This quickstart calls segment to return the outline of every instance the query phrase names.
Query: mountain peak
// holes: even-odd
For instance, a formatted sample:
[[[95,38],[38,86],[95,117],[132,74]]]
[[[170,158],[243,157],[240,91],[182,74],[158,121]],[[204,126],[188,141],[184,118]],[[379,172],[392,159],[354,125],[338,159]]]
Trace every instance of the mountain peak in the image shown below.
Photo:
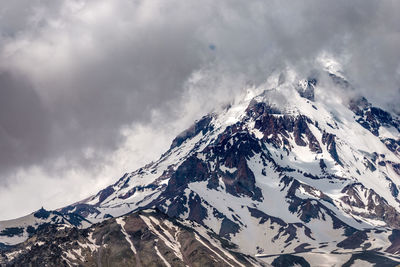
[[[153,208],[171,219],[187,223],[195,231],[201,232],[208,228],[207,236],[214,235],[236,245],[236,251],[253,257],[257,254],[259,264],[271,264],[284,259],[283,255],[295,253],[304,260],[313,263],[320,262],[315,254],[345,264],[347,255],[368,258],[370,252],[378,259],[393,257],[393,253],[399,252],[392,238],[400,228],[400,202],[399,198],[400,172],[400,123],[396,116],[374,106],[365,98],[352,97],[348,99],[336,93],[351,86],[338,69],[328,68],[329,73],[301,78],[291,70],[274,74],[261,85],[248,88],[244,95],[219,112],[204,116],[174,139],[169,149],[156,161],[123,176],[119,180],[88,199],[59,210],[60,217],[73,214],[93,224],[109,220],[119,220],[119,216]],[[39,218],[45,217],[50,212],[39,210]],[[355,248],[366,251],[364,255],[354,253]],[[292,260],[300,260],[287,255]]]

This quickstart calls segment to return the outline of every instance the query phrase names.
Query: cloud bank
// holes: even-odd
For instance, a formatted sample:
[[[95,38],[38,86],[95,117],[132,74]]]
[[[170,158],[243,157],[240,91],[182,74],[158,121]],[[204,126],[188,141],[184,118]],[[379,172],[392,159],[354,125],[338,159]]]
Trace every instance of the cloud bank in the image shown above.
[[[400,99],[400,18],[397,13],[400,8],[399,1],[346,0],[330,1],[306,0],[302,1],[184,0],[114,0],[18,0],[0,3],[0,203],[15,202],[13,209],[6,204],[0,204],[0,219],[22,215],[42,206],[53,208],[89,195],[123,174],[153,159],[166,149],[174,135],[216,106],[228,101],[249,82],[256,84],[265,80],[271,72],[289,65],[306,74],[316,68],[316,58],[324,52],[334,56],[342,65],[344,71],[359,91],[387,109],[396,109]],[[30,203],[21,200],[22,196],[30,196]]]

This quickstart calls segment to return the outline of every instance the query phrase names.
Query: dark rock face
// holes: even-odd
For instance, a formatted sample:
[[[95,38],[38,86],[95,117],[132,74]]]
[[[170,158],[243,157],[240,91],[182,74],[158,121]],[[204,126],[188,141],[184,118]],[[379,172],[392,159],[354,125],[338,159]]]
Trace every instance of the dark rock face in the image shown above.
[[[195,136],[201,132],[204,134],[210,129],[208,128],[212,120],[212,116],[204,116],[203,118],[198,121],[188,129],[177,136],[172,142],[170,149],[172,149],[176,147],[178,147],[185,141]]]
[[[357,230],[348,225],[338,218],[334,212],[325,205],[330,204],[335,205],[333,201],[330,197],[326,195],[321,192],[318,192],[319,201],[314,198],[301,198],[297,196],[297,194],[300,188],[311,195],[318,196],[314,193],[316,189],[310,186],[301,183],[295,179],[286,176],[281,179],[281,182],[285,185],[283,189],[288,188],[286,197],[289,204],[289,211],[297,215],[299,219],[305,223],[307,223],[314,219],[322,221],[328,221],[327,218],[328,217],[332,220],[333,226],[332,224],[333,229],[343,229],[347,233],[352,233]],[[311,230],[306,228],[304,233],[311,233]],[[310,235],[309,237],[313,239]]]
[[[240,230],[240,226],[229,219],[225,217],[222,222],[221,227],[219,234],[219,236],[229,239],[230,239],[230,234],[232,234],[236,233]]]
[[[308,125],[311,121],[307,117],[299,115],[294,117],[286,115],[277,117],[273,115],[274,111],[264,103],[251,103],[246,111],[247,115],[255,120],[255,128],[259,130],[263,133],[265,141],[272,143],[275,147],[279,148],[283,146],[289,150],[291,150],[288,139],[290,138],[289,133],[293,133],[295,139],[295,143],[300,146],[304,146],[308,145],[311,151],[317,153],[321,153],[322,150],[318,141],[310,129]]]
[[[379,108],[375,107],[371,107],[370,109],[370,113],[367,112],[367,117],[373,117],[381,124],[385,125],[394,124],[398,127],[397,122],[393,121],[391,114]]]
[[[287,225],[282,219],[270,216],[261,211],[257,209],[248,207],[248,209],[252,217],[258,218],[261,219],[259,223],[259,224],[263,224],[268,221],[270,220],[273,223],[277,224],[281,226],[285,226]]]
[[[362,184],[358,183],[356,184],[349,185],[342,189],[342,193],[346,193],[347,195],[348,196],[343,196],[342,199],[348,205],[360,208],[365,208],[365,205],[358,194],[354,187],[356,185],[362,186],[360,185]]]
[[[277,267],[288,267],[293,266],[310,267],[311,265],[302,257],[289,254],[285,254],[278,257],[272,262],[272,266]]]
[[[19,227],[8,227],[10,228],[6,228],[0,232],[0,236],[5,236],[12,237],[16,235],[20,235],[23,234],[24,230],[23,228]]]
[[[363,97],[361,98],[356,98],[351,100],[349,104],[349,108],[354,112],[357,117],[357,122],[376,136],[379,136],[379,129],[383,126],[392,127],[400,131],[400,120],[392,117],[390,113],[379,108],[373,106]],[[400,156],[400,139],[395,140],[391,138],[381,138],[381,140],[386,146],[390,150]]]
[[[327,167],[327,166],[324,160],[322,159],[320,159],[319,165],[322,171],[325,172]]]
[[[323,133],[322,140],[323,144],[327,146],[328,151],[334,160],[340,165],[342,165],[342,163],[339,158],[336,148],[335,135],[324,131]]]
[[[183,194],[179,194],[174,198],[173,198],[171,202],[168,206],[166,212],[167,215],[172,218],[179,218],[179,216],[189,211],[186,205],[188,202],[188,198]],[[164,204],[164,201],[157,206],[160,210],[163,210],[162,204]],[[205,218],[197,218],[197,222],[201,221]]]
[[[400,155],[400,139],[396,140],[395,140],[391,138],[383,138],[382,141],[386,146],[389,150],[397,154],[398,155]]]
[[[367,232],[363,231],[357,231],[344,240],[337,244],[337,246],[342,248],[349,249],[353,249],[360,248],[363,243],[368,239]]]
[[[349,105],[350,110],[351,110],[358,116],[363,116],[364,112],[370,105],[366,98],[362,97],[358,97],[360,98],[354,98],[350,100]]]
[[[207,179],[209,172],[207,165],[201,160],[195,156],[191,156],[180,165],[177,169],[172,175],[170,179],[167,187],[165,192],[179,192],[187,187],[188,183],[193,182],[205,181]]]
[[[99,214],[99,211],[93,206],[88,204],[82,203],[78,203],[80,204],[77,204],[65,207],[66,208],[61,209],[60,213],[62,214],[66,214],[72,212],[74,209],[74,214],[76,214],[83,217],[87,217],[90,214],[96,213]]]
[[[400,175],[400,164],[391,163],[391,165],[393,169],[396,173]]]
[[[248,166],[247,161],[257,153],[261,153],[262,149],[261,145],[258,140],[257,140],[248,133],[243,131],[240,125],[234,127],[227,129],[224,133],[219,136],[214,145],[207,148],[202,152],[205,154],[210,155],[209,160],[211,161],[215,161],[218,167],[224,166],[235,170],[233,173],[219,172],[226,187],[226,191],[234,195],[238,195],[242,194],[258,199],[261,197],[260,189],[255,186],[255,176]],[[208,186],[213,187],[212,182]]]
[[[390,182],[390,191],[393,197],[397,198],[399,195],[399,190],[397,185],[392,182],[394,181],[392,181],[388,178],[387,178]]]
[[[282,113],[278,108],[274,107],[271,106],[264,102],[259,102],[255,100],[252,100],[246,110],[246,114],[250,117],[256,118],[264,114],[282,114]]]
[[[12,249],[14,247],[7,245],[3,244],[5,243],[0,243],[0,253],[4,251],[8,251]]]
[[[198,223],[202,223],[203,219],[207,217],[207,209],[202,206],[203,201],[202,200],[198,195],[191,192],[191,194],[189,196],[188,204],[190,213],[189,211],[188,219],[194,221]]]
[[[388,204],[386,200],[378,195],[374,190],[370,189],[366,189],[363,185],[359,183],[354,183],[356,184],[351,184],[342,189],[342,193],[347,194],[341,198],[343,202],[351,206],[363,209],[367,209],[369,213],[367,214],[360,214],[356,212],[352,212],[355,214],[362,215],[374,219],[382,219],[391,227],[398,229],[400,228],[400,215],[393,207]],[[364,203],[361,199],[360,194],[364,194],[364,197],[367,197],[367,203]],[[361,193],[358,188],[361,188]]]
[[[314,91],[317,84],[317,79],[313,78],[309,78],[303,86],[299,86],[297,89],[297,90],[302,98],[303,97],[311,101],[314,101],[315,95]]]
[[[92,223],[89,221],[84,217],[78,214],[74,213],[67,213],[62,215],[65,219],[65,221],[66,221],[72,225],[78,227],[82,225],[82,222],[86,222],[90,224]],[[64,221],[62,221],[63,222],[64,224]]]
[[[115,191],[113,187],[114,186],[110,186],[106,188],[105,189],[100,191],[99,194],[99,202],[103,202],[106,199]]]
[[[51,213],[43,208],[41,208],[41,209],[34,213],[34,215],[36,218],[47,219],[50,215]]]
[[[294,133],[296,145],[304,146],[307,144],[302,140],[302,135],[306,136],[308,140],[310,151],[317,153],[321,153],[323,151],[322,150],[319,143],[316,138],[311,131],[308,126],[309,121],[308,121],[306,117],[302,116],[298,116],[295,121]]]
[[[393,254],[398,254],[400,251],[400,230],[394,229],[389,237],[389,242],[390,240],[391,244],[385,251]]]

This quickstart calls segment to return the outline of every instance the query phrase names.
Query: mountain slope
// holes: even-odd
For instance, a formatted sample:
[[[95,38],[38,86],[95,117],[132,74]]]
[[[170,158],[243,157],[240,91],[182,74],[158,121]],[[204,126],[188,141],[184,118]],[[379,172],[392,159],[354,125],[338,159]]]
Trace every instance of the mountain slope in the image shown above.
[[[353,89],[347,80],[337,72],[330,72],[326,76],[301,79],[292,70],[269,77],[266,83],[256,88],[249,88],[245,95],[223,110],[205,116],[174,139],[170,148],[161,158],[132,173],[127,173],[114,184],[106,188],[91,198],[58,210],[59,214],[75,214],[92,223],[146,209],[156,209],[173,219],[195,223],[191,228],[196,231],[205,228],[238,246],[235,250],[247,255],[256,255],[260,260],[277,265],[286,260],[309,262],[313,265],[327,265],[365,260],[391,266],[398,260],[395,255],[399,253],[400,205],[399,199],[400,171],[400,120],[394,115],[374,106],[363,97],[355,96],[346,100],[336,92]],[[296,253],[298,258],[287,255]]]
[[[82,230],[72,227],[60,227],[56,225],[49,225],[40,230],[37,235],[29,239],[15,248],[12,252],[4,253],[2,261],[7,262],[6,266],[47,266],[169,266],[246,266],[250,265],[261,266],[255,259],[230,250],[235,246],[204,229],[202,231],[206,238],[196,231],[178,221],[169,219],[164,215],[156,211],[148,210],[130,215],[109,220]]]

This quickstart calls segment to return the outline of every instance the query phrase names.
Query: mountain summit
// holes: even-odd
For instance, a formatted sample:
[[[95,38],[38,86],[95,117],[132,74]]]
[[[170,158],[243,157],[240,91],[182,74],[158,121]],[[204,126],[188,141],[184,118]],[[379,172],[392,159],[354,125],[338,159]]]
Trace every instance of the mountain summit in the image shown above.
[[[400,260],[397,255],[400,251],[400,121],[397,116],[370,103],[366,98],[354,94],[351,83],[338,71],[327,69],[323,73],[300,79],[294,71],[289,70],[271,76],[264,84],[249,88],[244,95],[223,109],[203,117],[173,140],[170,149],[156,161],[123,176],[114,184],[85,200],[55,211],[40,211],[8,223],[0,222],[0,241],[3,245],[2,261],[10,265],[26,264],[33,254],[41,264],[93,266],[114,266],[118,263],[128,266],[185,266],[311,266],[350,266],[367,262],[381,266],[395,266]],[[105,264],[107,257],[115,262]],[[53,249],[58,257],[50,256]]]

